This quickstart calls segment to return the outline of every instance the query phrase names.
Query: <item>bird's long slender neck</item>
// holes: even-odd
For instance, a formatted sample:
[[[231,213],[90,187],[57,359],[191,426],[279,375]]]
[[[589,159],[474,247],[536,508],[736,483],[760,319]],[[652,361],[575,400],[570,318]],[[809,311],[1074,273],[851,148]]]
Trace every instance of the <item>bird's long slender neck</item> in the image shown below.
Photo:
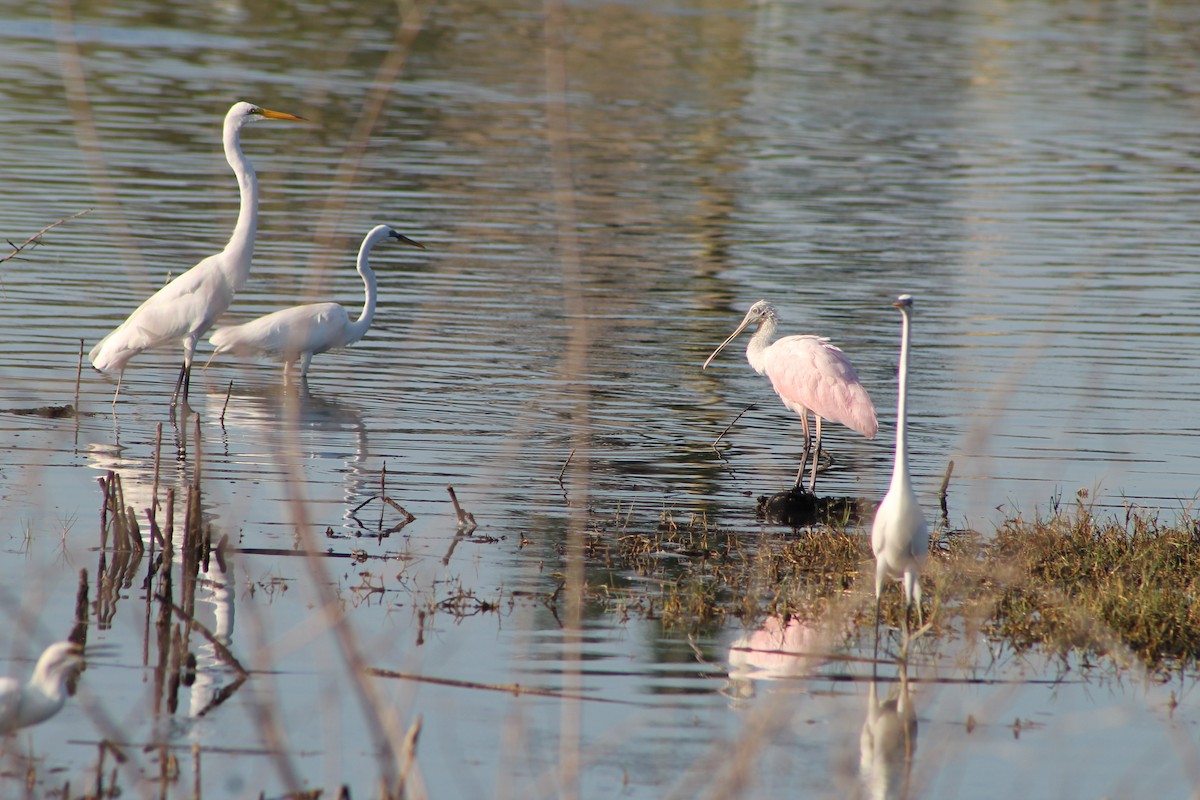
[[[65,696],[65,690],[61,669],[57,670],[52,674],[51,669],[39,664],[31,678],[28,689],[47,699],[54,701]]]
[[[376,307],[377,295],[377,279],[369,264],[369,252],[375,242],[369,240],[363,242],[358,255],[357,270],[363,280],[365,287],[365,298],[363,307],[357,320],[351,324],[350,328],[352,340],[360,339],[370,327]]]
[[[240,128],[231,124],[226,126],[223,138],[226,157],[238,180],[240,193],[240,208],[236,225],[225,250],[228,257],[226,261],[236,288],[240,288],[248,276],[257,230],[259,191],[256,174],[253,167],[243,154],[240,144]]]
[[[761,375],[765,373],[766,368],[765,359],[765,352],[772,342],[777,328],[777,321],[770,317],[766,317],[760,323],[757,332],[751,337],[746,350],[747,359],[753,369]]]
[[[906,309],[902,309],[902,334],[899,370],[894,470],[891,485],[895,487],[908,482],[907,427],[907,378],[910,341],[910,312]]]

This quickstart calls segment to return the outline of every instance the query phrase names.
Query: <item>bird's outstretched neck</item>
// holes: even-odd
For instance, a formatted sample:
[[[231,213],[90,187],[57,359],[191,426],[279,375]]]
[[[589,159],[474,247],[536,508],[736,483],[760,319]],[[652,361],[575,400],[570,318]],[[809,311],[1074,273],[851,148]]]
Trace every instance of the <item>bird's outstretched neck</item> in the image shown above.
[[[349,342],[357,341],[365,335],[371,324],[376,309],[377,297],[377,279],[369,264],[369,255],[370,251],[377,241],[387,236],[386,232],[382,237],[368,236],[363,242],[360,248],[357,259],[357,270],[363,280],[365,288],[365,297],[363,307],[356,321],[349,324]]]
[[[747,360],[755,371],[761,375],[766,375],[766,361],[765,352],[772,343],[777,329],[777,321],[772,313],[762,318],[757,330],[748,343],[746,351]]]
[[[891,484],[893,491],[908,483],[907,426],[907,401],[908,363],[910,343],[911,310],[903,305],[900,309],[902,317],[902,334],[898,381],[898,391],[894,469]]]
[[[229,277],[236,291],[241,288],[248,276],[257,230],[259,190],[256,174],[253,167],[243,154],[240,142],[241,129],[245,118],[235,118],[231,110],[224,123],[223,141],[226,158],[237,178],[240,192],[240,208],[235,228],[225,248],[225,263],[231,272]]]

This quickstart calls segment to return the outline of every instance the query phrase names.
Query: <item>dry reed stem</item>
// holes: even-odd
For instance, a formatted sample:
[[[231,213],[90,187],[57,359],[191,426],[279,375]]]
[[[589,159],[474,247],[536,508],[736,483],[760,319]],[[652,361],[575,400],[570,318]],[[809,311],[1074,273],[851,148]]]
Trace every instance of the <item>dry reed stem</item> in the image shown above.
[[[10,240],[5,240],[13,249],[10,253],[0,257],[0,264],[15,258],[28,247],[42,244],[41,237],[46,233],[56,227],[90,212],[93,209],[86,209],[71,215],[60,219],[43,228],[20,244],[16,244]],[[77,379],[76,392],[76,408],[78,408],[78,381]],[[82,351],[82,339],[81,341],[81,353]]]

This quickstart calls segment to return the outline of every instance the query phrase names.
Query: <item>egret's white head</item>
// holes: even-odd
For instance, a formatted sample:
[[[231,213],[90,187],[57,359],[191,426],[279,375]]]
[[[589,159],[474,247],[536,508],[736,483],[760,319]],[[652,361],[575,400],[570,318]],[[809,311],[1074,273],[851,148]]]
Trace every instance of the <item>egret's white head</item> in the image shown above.
[[[242,101],[233,104],[226,116],[225,121],[226,125],[232,125],[239,129],[247,123],[265,119],[276,119],[292,121],[305,121],[300,117],[286,113],[263,108],[246,102]]]

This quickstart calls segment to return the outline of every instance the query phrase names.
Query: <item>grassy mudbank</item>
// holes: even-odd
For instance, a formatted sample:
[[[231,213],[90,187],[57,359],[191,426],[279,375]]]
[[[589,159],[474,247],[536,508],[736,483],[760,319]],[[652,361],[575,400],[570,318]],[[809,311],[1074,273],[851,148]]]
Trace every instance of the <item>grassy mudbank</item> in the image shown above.
[[[1033,648],[1091,659],[1108,657],[1121,666],[1135,660],[1155,671],[1197,667],[1200,647],[1200,523],[1185,513],[1175,522],[1163,523],[1155,512],[1129,510],[1122,516],[1097,517],[1082,500],[1076,505],[1044,517],[1008,519],[990,535],[968,530],[936,532],[923,582],[925,619],[933,624],[926,636],[980,635],[1006,643],[1018,652]],[[867,528],[814,527],[794,534],[772,531],[751,534],[715,529],[701,518],[681,524],[665,514],[651,533],[602,531],[592,542],[591,553],[611,569],[590,575],[590,596],[595,603],[662,620],[668,627],[710,632],[733,617],[751,625],[768,614],[816,620],[835,609],[847,612],[865,631],[873,622],[872,583],[873,561]],[[888,586],[881,611],[887,624],[900,625],[902,610],[898,589]],[[630,572],[651,580],[629,581]]]

